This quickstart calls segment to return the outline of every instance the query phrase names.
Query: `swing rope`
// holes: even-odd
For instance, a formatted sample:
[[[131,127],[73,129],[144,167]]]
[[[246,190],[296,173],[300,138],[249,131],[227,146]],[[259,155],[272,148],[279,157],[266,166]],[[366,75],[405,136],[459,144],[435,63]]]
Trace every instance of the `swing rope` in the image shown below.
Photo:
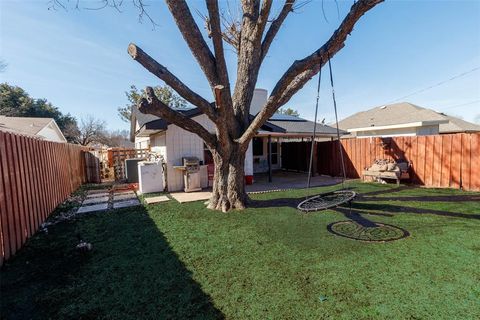
[[[317,125],[317,119],[320,93],[321,77],[322,73],[321,68],[322,70],[322,62],[320,59],[320,68],[319,72],[317,90],[316,105],[315,110],[314,125],[312,138],[311,145],[310,155],[309,166],[307,183],[306,194],[306,198],[308,198],[311,181],[312,172],[313,158],[315,142]]]
[[[336,102],[334,86],[332,70],[330,58],[329,54],[328,57],[328,61],[330,77],[330,80],[332,92],[332,97],[334,106],[336,125],[337,140],[338,142],[339,152],[341,160],[342,172],[342,189],[345,189],[346,173],[344,159],[342,147],[340,137],[339,123],[338,121],[337,106]]]
[[[341,161],[342,177],[342,189],[340,190],[320,194],[310,197],[309,192],[311,182],[313,159],[313,155],[317,130],[317,120],[319,103],[321,79],[321,66],[322,61],[320,61],[320,66],[317,89],[317,94],[315,112],[315,116],[313,132],[311,144],[310,156],[306,194],[305,200],[298,204],[297,208],[304,212],[323,210],[335,207],[348,202],[350,206],[350,213],[351,211],[351,201],[355,198],[356,194],[354,191],[345,189],[346,174],[344,158],[340,137],[340,131],[338,121],[338,115],[335,94],[332,68],[331,65],[330,57],[328,54],[328,60],[330,81],[335,114],[336,128],[336,133]]]

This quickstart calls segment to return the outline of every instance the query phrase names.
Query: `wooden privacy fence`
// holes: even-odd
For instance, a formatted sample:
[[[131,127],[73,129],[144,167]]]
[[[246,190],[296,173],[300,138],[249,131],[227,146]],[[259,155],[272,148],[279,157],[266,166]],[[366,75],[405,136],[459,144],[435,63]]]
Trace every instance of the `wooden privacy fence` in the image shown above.
[[[83,183],[88,182],[97,182],[95,174],[88,176],[86,163],[96,162],[90,153],[86,152],[84,147],[63,143],[56,143],[0,131],[0,244],[1,254],[0,265],[17,251],[45,220],[52,211]]]
[[[352,178],[360,178],[363,170],[371,165],[375,159],[384,159],[405,160],[412,163],[411,171],[412,182],[430,187],[442,187],[461,188],[467,190],[480,190],[480,133],[460,133],[454,134],[405,137],[341,139],[341,143],[345,157],[345,162],[347,177]],[[341,177],[341,163],[337,141],[319,142],[317,146],[318,158],[317,163],[318,173]]]

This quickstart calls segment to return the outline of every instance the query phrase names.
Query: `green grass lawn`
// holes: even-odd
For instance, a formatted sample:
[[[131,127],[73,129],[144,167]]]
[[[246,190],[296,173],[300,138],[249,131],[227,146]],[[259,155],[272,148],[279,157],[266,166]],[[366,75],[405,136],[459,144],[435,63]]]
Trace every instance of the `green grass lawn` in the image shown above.
[[[480,319],[480,194],[442,189],[427,189],[387,185],[354,183],[350,185],[362,196],[353,204],[353,213],[370,221],[387,223],[406,229],[411,236],[397,241],[382,243],[367,243],[337,236],[327,232],[327,224],[351,218],[347,208],[304,214],[299,213],[294,207],[305,194],[304,190],[255,195],[251,209],[226,214],[207,210],[201,202],[180,205],[174,200],[156,205],[117,210],[85,216],[78,220],[59,224],[31,238],[26,245],[1,271],[1,319],[257,319]],[[83,254],[76,251],[77,234],[94,245],[93,251]],[[336,187],[313,189],[320,193]]]

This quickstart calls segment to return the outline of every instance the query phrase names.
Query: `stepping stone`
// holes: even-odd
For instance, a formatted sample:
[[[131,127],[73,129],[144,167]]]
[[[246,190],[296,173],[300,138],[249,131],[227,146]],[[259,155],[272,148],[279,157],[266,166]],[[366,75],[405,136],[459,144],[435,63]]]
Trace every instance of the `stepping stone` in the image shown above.
[[[152,204],[162,202],[169,201],[170,199],[166,196],[154,196],[156,197],[152,197],[146,198],[144,199],[147,204]]]
[[[105,197],[101,197],[87,198],[87,199],[83,201],[82,205],[94,204],[99,203],[108,202],[109,198],[108,196],[103,196]]]
[[[115,209],[119,208],[123,208],[128,207],[140,205],[140,203],[138,199],[132,199],[134,200],[129,200],[116,202],[113,204],[113,208]]]
[[[101,203],[99,204],[91,205],[87,206],[83,206],[78,209],[77,213],[85,213],[90,212],[107,210],[108,208],[108,203]]]
[[[201,192],[188,192],[190,193],[180,192],[170,193],[171,196],[176,200],[181,203],[197,201],[202,200],[209,200],[212,194],[211,192],[205,192],[199,191]]]
[[[130,193],[126,194],[115,194],[113,200],[115,201],[128,200],[137,199],[137,197],[135,193]]]
[[[88,198],[104,197],[108,197],[109,195],[109,193],[107,192],[103,192],[101,193],[88,194],[87,197]]]

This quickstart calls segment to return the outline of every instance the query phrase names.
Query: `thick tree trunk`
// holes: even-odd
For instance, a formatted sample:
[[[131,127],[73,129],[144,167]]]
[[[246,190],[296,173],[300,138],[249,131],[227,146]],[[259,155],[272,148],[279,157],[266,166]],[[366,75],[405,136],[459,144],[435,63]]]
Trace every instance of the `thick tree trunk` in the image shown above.
[[[215,168],[214,180],[212,196],[209,202],[208,208],[225,212],[234,209],[244,209],[248,200],[248,197],[245,191],[244,173],[245,153],[241,151],[237,146],[230,152],[222,152],[214,151],[212,152],[214,160]]]

